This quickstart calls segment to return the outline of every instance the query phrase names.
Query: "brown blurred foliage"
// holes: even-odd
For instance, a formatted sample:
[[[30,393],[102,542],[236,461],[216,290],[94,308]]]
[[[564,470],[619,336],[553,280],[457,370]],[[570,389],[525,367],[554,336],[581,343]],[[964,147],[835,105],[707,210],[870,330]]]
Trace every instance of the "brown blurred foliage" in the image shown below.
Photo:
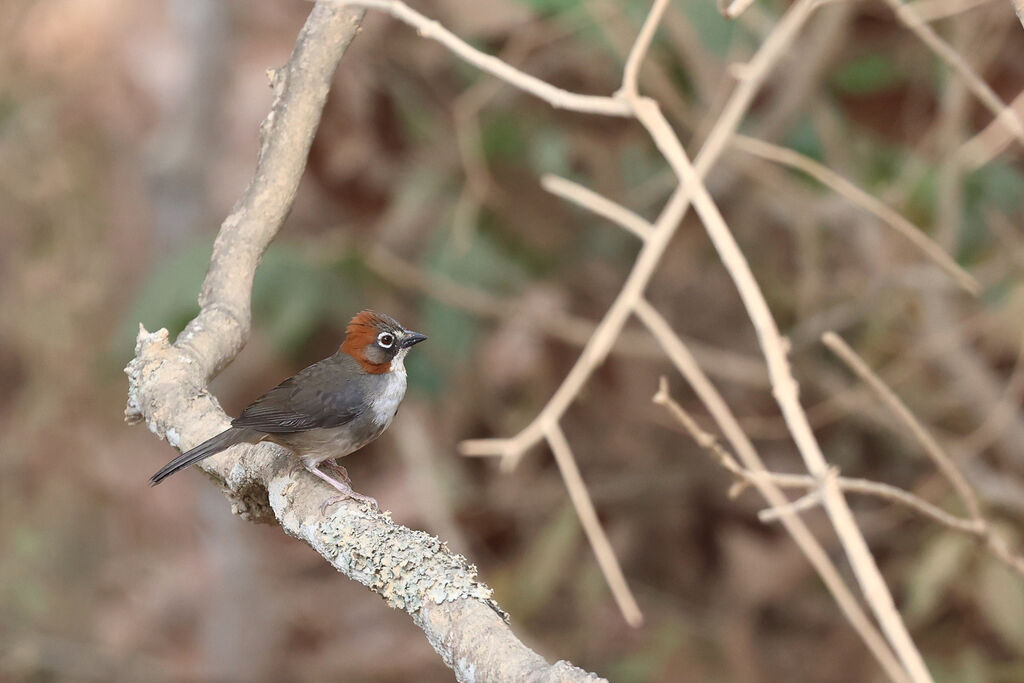
[[[513,475],[501,475],[494,462],[456,456],[462,438],[513,434],[546,402],[580,350],[542,324],[552,310],[597,320],[616,293],[637,247],[631,237],[545,194],[537,180],[542,171],[568,175],[651,218],[672,188],[671,174],[636,124],[560,112],[488,80],[399,24],[372,13],[342,64],[294,211],[256,278],[254,340],[212,387],[229,413],[305,364],[332,352],[352,311],[375,306],[432,335],[409,361],[411,392],[390,433],[345,462],[356,483],[404,523],[437,533],[478,564],[522,637],[537,650],[621,681],[875,681],[881,674],[789,538],[756,520],[756,497],[727,498],[728,478],[649,400],[668,365],[641,342],[608,360],[563,421],[604,524],[648,620],[637,632],[623,625],[593,560],[548,452],[532,452]],[[173,451],[144,430],[122,425],[126,363],[138,322],[176,332],[191,315],[214,233],[253,169],[258,124],[271,101],[265,71],[284,62],[309,6],[300,1],[6,0],[0,14],[0,680],[450,680],[450,674],[407,618],[326,567],[308,548],[273,529],[232,519],[223,497],[192,471],[152,491],[145,480]],[[900,485],[940,505],[954,498],[905,432],[817,343],[822,330],[839,330],[957,456],[1009,537],[1016,538],[1024,509],[1024,420],[1013,375],[1021,342],[1023,182],[1020,146],[984,139],[992,156],[979,169],[949,168],[949,160],[992,120],[957,79],[879,3],[835,4],[820,11],[759,99],[744,130],[819,159],[923,227],[983,283],[984,296],[972,300],[868,215],[800,175],[734,154],[708,180],[793,348],[793,365],[824,454],[845,473]],[[1024,585],[960,537],[873,501],[855,501],[858,518],[929,666],[942,681],[1024,680]],[[474,43],[557,85],[583,92],[611,93],[646,3],[554,0],[432,1],[415,5]],[[739,301],[696,219],[690,216],[648,291],[678,332],[727,353],[708,369],[774,469],[794,472],[800,465],[759,366],[756,341]],[[749,57],[785,5],[757,4],[735,23],[721,18],[709,0],[674,2],[642,74],[642,90],[658,99],[690,150],[696,151],[732,85],[727,65]],[[950,4],[934,25],[1008,103],[1024,89],[1024,34],[1008,2]],[[473,305],[475,291],[509,304],[492,313]],[[820,510],[806,516],[838,555]],[[676,380],[676,395],[699,417],[704,411]]]

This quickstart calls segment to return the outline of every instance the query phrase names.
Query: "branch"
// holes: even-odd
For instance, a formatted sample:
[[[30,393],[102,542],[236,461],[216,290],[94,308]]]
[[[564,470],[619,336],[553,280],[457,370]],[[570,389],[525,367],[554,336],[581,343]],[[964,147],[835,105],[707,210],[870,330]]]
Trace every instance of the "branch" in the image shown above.
[[[908,429],[918,441],[939,470],[946,478],[963,501],[971,518],[976,521],[980,521],[982,516],[976,494],[950,457],[904,403],[839,335],[830,331],[821,336],[823,343],[846,364],[848,368],[870,387]]]
[[[877,217],[902,235],[951,276],[965,290],[976,296],[980,293],[981,287],[975,278],[967,272],[948,254],[919,228],[900,214],[831,169],[795,151],[746,136],[736,135],[732,141],[734,147],[752,155],[800,170]]]
[[[628,105],[612,97],[580,94],[569,92],[519,70],[500,59],[477,50],[445,28],[438,22],[428,18],[398,0],[336,0],[339,5],[360,7],[382,11],[416,29],[420,36],[437,41],[468,63],[545,101],[555,107],[579,112],[624,117],[631,115]]]
[[[819,503],[821,481],[807,475],[769,472],[763,469],[755,470],[742,466],[714,436],[702,429],[688,412],[669,394],[667,378],[661,377],[659,389],[651,401],[665,407],[680,423],[698,445],[712,455],[721,466],[736,478],[736,483],[730,490],[730,496],[738,496],[748,485],[758,486],[767,482],[782,488],[799,488],[811,491],[813,498],[804,497],[788,505],[769,508],[758,514],[761,521],[774,521],[781,518],[780,511],[795,511],[807,501],[807,507]],[[1024,578],[1024,557],[1012,551],[1005,540],[996,533],[989,522],[982,517],[966,518],[953,515],[933,504],[901,488],[880,482],[859,478],[837,477],[836,482],[844,492],[873,497],[905,508],[952,530],[975,538],[982,542],[986,551],[1020,576]]]
[[[995,116],[997,121],[1022,144],[1024,144],[1024,123],[1019,115],[1005,104],[986,82],[985,83],[960,54],[937,34],[930,26],[925,23],[911,7],[903,4],[902,0],[885,0],[900,20],[928,46],[936,55],[961,76],[967,86],[987,109]],[[1021,0],[1013,0],[1017,4]]]
[[[923,23],[931,23],[946,18],[952,17],[992,2],[992,0],[915,0],[906,6],[909,11],[913,11]]]
[[[636,306],[636,314],[663,347],[666,354],[693,389],[747,469],[753,472],[766,472],[762,459],[721,395],[702,370],[688,348],[667,322],[646,299],[641,299]],[[865,613],[828,555],[803,521],[795,515],[784,515],[779,520],[815,569],[851,625],[855,629],[891,680],[901,683],[910,680],[875,626]],[[784,507],[788,500],[771,478],[757,478],[751,482],[769,504],[776,508]]]
[[[607,356],[636,303],[642,296],[659,263],[662,256],[689,206],[690,198],[687,185],[679,184],[648,235],[621,290],[609,307],[575,363],[557,390],[533,421],[510,439],[475,439],[462,442],[460,448],[462,454],[480,456],[503,456],[502,466],[505,471],[515,469],[525,452],[543,439],[546,427],[562,416],[593,372]],[[761,86],[816,7],[816,0],[798,0],[789,9],[743,70],[740,81],[694,162],[697,174],[702,180],[718,160]]]
[[[166,330],[149,333],[140,327],[135,356],[126,369],[130,383],[126,420],[132,424],[144,420],[151,431],[182,451],[228,426],[228,419],[206,388],[207,382],[236,355],[248,338],[251,322],[251,284],[261,256],[280,228],[291,206],[337,65],[359,27],[363,12],[318,2],[302,30],[287,66],[272,73],[275,101],[261,128],[262,142],[254,177],[220,230],[200,297],[201,311],[172,345]],[[305,541],[339,571],[381,595],[389,605],[407,611],[460,681],[524,679],[548,681],[600,680],[562,661],[551,666],[514,636],[492,598],[490,589],[476,579],[476,569],[435,537],[397,525],[387,516],[347,500],[330,516],[320,508],[334,491],[307,472],[293,468],[294,458],[276,445],[234,447],[201,463],[201,469],[226,491],[236,514],[254,521],[277,521],[286,533]]]
[[[631,626],[638,627],[643,624],[642,614],[629,588],[610,543],[601,526],[596,512],[569,445],[560,427],[556,423],[550,429],[546,436],[572,501],[588,539],[593,548],[600,568],[622,613]]]
[[[800,454],[810,474],[821,481],[821,499],[866,599],[907,672],[915,683],[932,680],[921,655],[909,634],[873,556],[834,477],[826,476],[829,468],[799,400],[799,388],[788,362],[788,343],[782,336],[750,267],[693,164],[689,160],[681,144],[653,101],[640,98],[635,104],[637,116],[678,176],[681,184],[689,189],[695,209],[737,289],[754,328],[767,365],[774,396]]]
[[[541,186],[549,192],[579,206],[587,209],[619,225],[640,239],[645,240],[649,238],[653,229],[649,222],[630,210],[585,187],[567,179],[551,174],[545,174],[541,179]]]
[[[767,479],[779,487],[812,489],[821,484],[809,475],[776,473],[763,470],[751,470],[740,465],[732,454],[721,445],[716,437],[702,429],[693,418],[669,393],[667,378],[661,377],[659,384],[659,389],[652,400],[656,404],[664,406],[680,423],[698,445],[708,451],[722,467],[737,478],[744,488],[758,479]],[[842,490],[874,497],[903,506],[948,527],[961,531],[975,533],[979,527],[976,521],[957,517],[918,497],[900,488],[879,482],[856,478],[838,477],[838,483]],[[731,495],[738,495],[742,489],[731,489]]]

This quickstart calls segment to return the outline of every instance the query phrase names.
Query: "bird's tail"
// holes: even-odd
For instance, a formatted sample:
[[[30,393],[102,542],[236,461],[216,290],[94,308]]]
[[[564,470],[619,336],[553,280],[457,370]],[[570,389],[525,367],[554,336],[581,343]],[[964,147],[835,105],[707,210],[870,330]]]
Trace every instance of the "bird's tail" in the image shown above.
[[[229,428],[186,452],[181,454],[173,459],[153,475],[150,479],[151,486],[155,486],[171,475],[227,448],[240,443],[256,443],[265,435],[254,430],[242,428]]]

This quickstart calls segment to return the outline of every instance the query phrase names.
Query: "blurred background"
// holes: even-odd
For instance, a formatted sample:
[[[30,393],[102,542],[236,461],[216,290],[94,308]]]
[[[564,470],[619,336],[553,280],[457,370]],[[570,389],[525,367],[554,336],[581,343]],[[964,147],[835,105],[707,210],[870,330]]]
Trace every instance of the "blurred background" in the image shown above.
[[[638,631],[625,626],[600,575],[549,453],[537,447],[510,476],[490,460],[457,456],[460,439],[515,434],[549,399],[623,281],[639,246],[632,236],[542,191],[540,173],[568,176],[654,219],[675,180],[641,128],[633,122],[560,112],[481,75],[386,16],[371,14],[341,65],[293,212],[256,276],[253,339],[211,388],[230,414],[296,370],[334,351],[353,312],[372,306],[431,336],[409,359],[410,393],[387,435],[345,462],[359,491],[375,496],[397,521],[438,534],[477,564],[521,637],[551,660],[564,658],[617,681],[879,681],[882,674],[789,537],[754,516],[763,504],[751,493],[729,500],[729,479],[650,399],[665,373],[677,398],[714,432],[706,413],[636,321],[562,421],[596,505],[647,621]],[[310,5],[287,0],[5,0],[0,15],[0,680],[54,680],[451,680],[451,675],[407,616],[335,572],[300,541],[232,517],[223,495],[190,470],[151,490],[146,478],[175,452],[143,428],[124,426],[125,376],[139,323],[177,333],[192,315],[217,227],[247,183],[271,95],[264,70],[284,63]],[[1024,515],[1024,416],[1020,414],[1024,179],[1021,153],[960,81],[879,2],[832,3],[818,10],[758,97],[742,130],[820,160],[923,228],[982,282],[983,294],[973,299],[869,214],[806,177],[735,151],[726,153],[708,183],[792,345],[801,398],[827,456],[844,474],[892,483],[960,513],[954,497],[909,435],[818,343],[823,330],[840,331],[957,457],[1008,539],[1017,540]],[[1024,583],[963,538],[897,509],[860,499],[853,508],[919,646],[939,681],[1024,681]],[[611,93],[649,3],[630,0],[431,0],[414,5],[482,48],[560,86],[587,93]],[[770,392],[751,325],[699,222],[687,216],[649,289],[651,300],[688,340],[773,469],[803,469]],[[721,18],[712,0],[675,0],[640,78],[694,154],[734,85],[728,67],[749,59],[788,4],[759,1],[735,23]],[[1006,0],[916,0],[913,4],[1007,103],[1024,90],[1024,30]],[[805,516],[840,564],[843,556],[820,510]]]

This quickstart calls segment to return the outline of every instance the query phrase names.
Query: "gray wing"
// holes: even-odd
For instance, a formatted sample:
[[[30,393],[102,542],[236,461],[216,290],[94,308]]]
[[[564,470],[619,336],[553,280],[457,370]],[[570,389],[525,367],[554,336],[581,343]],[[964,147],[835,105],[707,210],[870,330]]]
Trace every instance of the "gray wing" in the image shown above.
[[[342,426],[354,420],[365,410],[364,391],[359,382],[344,380],[345,375],[335,358],[330,358],[309,367],[269,391],[254,402],[232,421],[232,426],[249,428],[268,433],[287,433]]]

